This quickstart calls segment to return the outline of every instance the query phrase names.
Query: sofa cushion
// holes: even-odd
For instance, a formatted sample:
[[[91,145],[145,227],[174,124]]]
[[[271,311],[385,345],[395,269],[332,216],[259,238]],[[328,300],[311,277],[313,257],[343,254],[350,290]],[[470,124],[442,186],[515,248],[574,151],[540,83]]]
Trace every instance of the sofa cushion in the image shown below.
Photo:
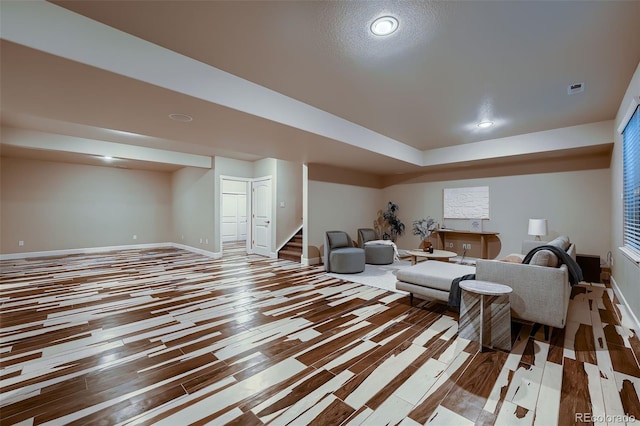
[[[341,248],[332,250],[329,255],[330,267],[331,272],[344,274],[349,273],[358,273],[364,271],[365,267],[365,249],[350,247]]]
[[[344,247],[349,247],[349,243],[348,238],[346,233],[342,232],[328,232],[327,235],[329,240],[329,244],[332,249]]]
[[[558,267],[558,259],[556,255],[552,252],[548,250],[540,250],[534,253],[529,263],[531,265],[543,266],[548,267]]]
[[[409,267],[398,270],[396,275],[398,280],[417,285],[437,289],[449,292],[453,279],[466,275],[475,273],[475,267],[467,265],[463,265],[433,260],[428,260]]]
[[[516,253],[513,253],[508,255],[504,258],[499,260],[504,262],[517,263],[522,263],[523,259],[524,259],[524,255]]]
[[[570,242],[569,237],[565,236],[560,236],[547,243],[548,245],[552,245],[562,249],[566,251],[569,247],[570,246]]]
[[[362,228],[358,230],[358,243],[361,248],[366,242],[379,239],[374,229]]]

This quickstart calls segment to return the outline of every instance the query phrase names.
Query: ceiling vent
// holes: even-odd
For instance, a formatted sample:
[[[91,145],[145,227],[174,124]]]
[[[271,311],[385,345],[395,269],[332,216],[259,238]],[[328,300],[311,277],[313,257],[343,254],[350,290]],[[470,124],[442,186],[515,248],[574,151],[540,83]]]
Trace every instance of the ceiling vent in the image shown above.
[[[584,82],[579,82],[581,83],[575,83],[568,86],[567,91],[568,94],[574,94],[579,93],[584,91]]]

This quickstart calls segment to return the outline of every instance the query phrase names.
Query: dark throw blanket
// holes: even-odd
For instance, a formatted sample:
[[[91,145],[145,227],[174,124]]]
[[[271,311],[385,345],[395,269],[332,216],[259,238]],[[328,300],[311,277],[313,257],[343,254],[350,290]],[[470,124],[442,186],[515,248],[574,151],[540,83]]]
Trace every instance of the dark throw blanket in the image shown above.
[[[473,280],[476,278],[475,274],[468,274],[461,277],[455,278],[452,282],[451,288],[449,293],[448,306],[452,308],[459,308],[461,303],[461,290],[459,286],[459,282],[466,280]]]
[[[581,268],[571,256],[564,250],[558,247],[550,245],[542,245],[531,250],[525,257],[522,262],[524,264],[528,264],[535,253],[541,250],[548,250],[554,253],[558,257],[559,263],[558,267],[563,264],[567,265],[569,276],[569,281],[572,286],[583,280],[583,276]]]

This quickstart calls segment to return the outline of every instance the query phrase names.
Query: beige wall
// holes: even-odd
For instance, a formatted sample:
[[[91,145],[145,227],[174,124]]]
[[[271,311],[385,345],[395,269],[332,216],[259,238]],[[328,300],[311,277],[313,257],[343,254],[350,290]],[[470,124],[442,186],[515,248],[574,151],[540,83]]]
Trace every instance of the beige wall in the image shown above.
[[[219,223],[220,201],[220,176],[231,176],[245,178],[272,176],[274,187],[273,201],[276,218],[273,229],[272,242],[273,252],[301,224],[302,210],[302,164],[269,159],[250,162],[217,157],[214,169],[186,167],[172,173],[145,171],[10,158],[3,157],[0,162],[1,194],[1,218],[0,239],[2,254],[136,244],[175,242],[217,254],[221,251]],[[276,200],[285,200],[285,208],[276,208]],[[25,242],[24,246],[17,245],[20,240]]]
[[[399,216],[407,228],[407,233],[397,241],[400,248],[416,248],[420,241],[411,232],[412,221],[432,215],[440,225],[455,229],[468,229],[469,223],[464,220],[443,220],[443,189],[450,188],[488,186],[490,198],[490,220],[483,221],[483,230],[500,232],[501,256],[520,251],[522,240],[533,238],[527,235],[528,218],[548,218],[549,234],[547,240],[559,235],[568,235],[576,245],[578,253],[599,255],[605,258],[608,251],[612,249],[609,243],[611,234],[608,225],[612,210],[607,202],[610,185],[610,174],[608,169],[537,174],[397,185],[382,189],[383,199],[396,202],[400,206]],[[460,252],[462,247],[455,247],[453,251]]]
[[[305,257],[313,262],[318,253],[322,254],[322,247],[324,243],[324,233],[329,230],[341,230],[347,232],[353,239],[357,241],[357,228],[369,228],[373,226],[373,222],[377,216],[377,211],[384,207],[379,189],[345,184],[309,180],[307,191],[307,222],[305,231],[308,235],[306,239],[307,251]]]
[[[276,248],[280,247],[286,243],[293,233],[297,231],[302,224],[302,164],[300,163],[278,160],[277,163],[276,213],[277,217],[276,225],[277,229],[277,241]],[[284,207],[280,204],[284,202]]]
[[[640,266],[625,256],[617,248],[623,245],[623,219],[621,198],[622,194],[622,155],[623,137],[616,131],[629,107],[634,96],[640,96],[640,64],[639,64],[623,98],[615,122],[615,126],[613,130],[615,143],[611,163],[611,183],[609,199],[612,207],[611,224],[612,233],[610,244],[613,248],[613,256],[612,275],[613,279],[621,291],[627,303],[633,310],[636,320],[640,318]]]
[[[215,245],[216,239],[214,216],[215,174],[213,169],[205,169],[190,167],[185,167],[173,173],[171,179],[173,222],[173,242],[216,253]]]
[[[171,240],[172,213],[171,208],[171,178],[169,173],[51,162],[2,157],[1,161],[1,250],[2,254],[166,242]],[[17,245],[20,240],[24,241],[24,246]]]

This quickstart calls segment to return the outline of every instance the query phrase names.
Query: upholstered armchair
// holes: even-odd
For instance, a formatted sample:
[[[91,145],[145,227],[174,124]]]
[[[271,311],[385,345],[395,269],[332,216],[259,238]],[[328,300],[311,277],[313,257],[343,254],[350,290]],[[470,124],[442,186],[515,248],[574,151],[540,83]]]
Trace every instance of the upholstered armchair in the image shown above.
[[[367,264],[382,265],[390,264],[394,262],[395,254],[394,246],[389,244],[383,244],[379,236],[374,229],[366,228],[358,229],[358,246],[365,250],[365,261]],[[376,243],[376,241],[380,241],[380,243]]]
[[[365,267],[365,253],[364,249],[353,246],[353,241],[347,233],[342,231],[327,231],[325,235],[324,254],[325,270],[329,272],[340,273],[358,273],[364,271]]]

